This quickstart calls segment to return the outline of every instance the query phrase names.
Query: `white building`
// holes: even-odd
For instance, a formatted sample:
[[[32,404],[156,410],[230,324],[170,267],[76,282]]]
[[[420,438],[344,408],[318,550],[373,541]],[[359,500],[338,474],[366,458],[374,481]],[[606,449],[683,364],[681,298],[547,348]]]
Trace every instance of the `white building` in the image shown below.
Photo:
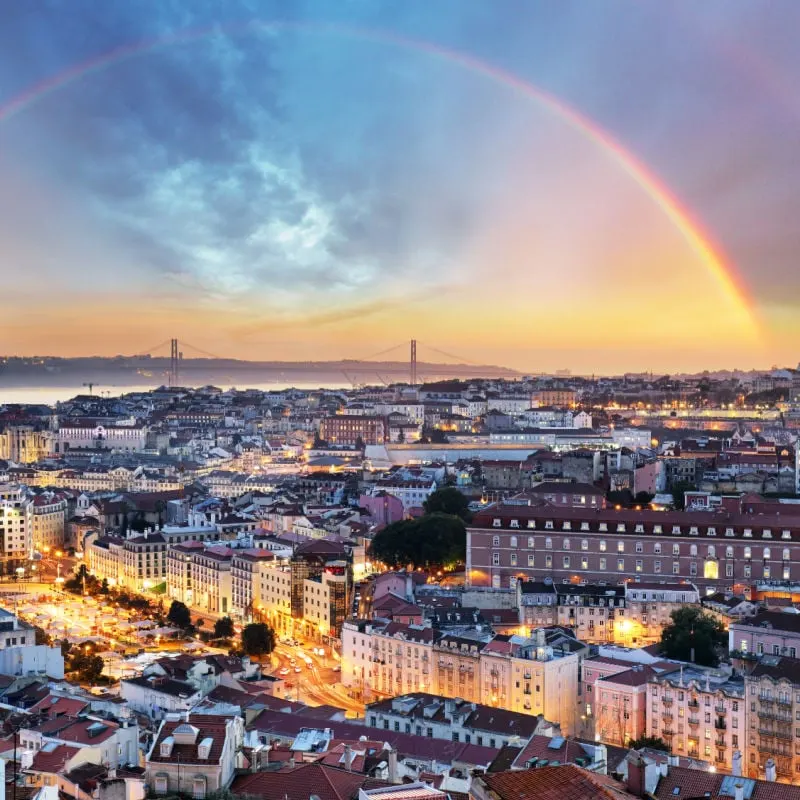
[[[80,448],[87,449],[103,448],[121,451],[143,451],[146,447],[148,426],[138,424],[100,425],[90,422],[69,421],[60,427],[56,447],[58,453],[63,453],[70,449]]]

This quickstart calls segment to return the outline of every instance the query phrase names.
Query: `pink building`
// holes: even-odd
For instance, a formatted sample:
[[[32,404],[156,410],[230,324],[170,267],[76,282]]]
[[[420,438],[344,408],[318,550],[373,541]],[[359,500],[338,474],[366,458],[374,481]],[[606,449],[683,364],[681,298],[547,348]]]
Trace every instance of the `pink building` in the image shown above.
[[[634,494],[641,492],[646,492],[654,495],[660,490],[662,482],[663,462],[655,460],[637,467],[634,471]]]
[[[593,692],[595,699],[595,735],[601,741],[611,744],[625,746],[629,741],[645,735],[647,728],[647,692],[648,684],[657,674],[653,668],[647,665],[636,664],[624,671],[595,680]]]
[[[382,490],[373,495],[364,494],[359,497],[359,506],[367,511],[373,524],[382,525],[388,525],[404,519],[404,509],[402,501],[398,498]]]
[[[731,623],[729,627],[729,648],[731,652],[757,656],[768,655],[781,655],[796,659],[800,649],[800,615],[791,611],[761,611],[754,616]]]

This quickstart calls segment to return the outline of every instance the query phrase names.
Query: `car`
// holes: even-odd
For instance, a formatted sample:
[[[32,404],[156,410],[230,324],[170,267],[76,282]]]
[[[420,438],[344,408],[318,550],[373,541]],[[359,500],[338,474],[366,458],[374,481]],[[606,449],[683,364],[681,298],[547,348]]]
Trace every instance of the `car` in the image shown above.
[[[338,673],[341,672],[341,665],[337,664],[337,665],[333,667],[333,671]]]
[[[296,673],[300,673],[301,672],[301,668],[298,666],[297,665],[294,669],[295,674]]]
[[[279,673],[281,676],[285,676],[289,674],[290,670],[286,668],[282,668]]]

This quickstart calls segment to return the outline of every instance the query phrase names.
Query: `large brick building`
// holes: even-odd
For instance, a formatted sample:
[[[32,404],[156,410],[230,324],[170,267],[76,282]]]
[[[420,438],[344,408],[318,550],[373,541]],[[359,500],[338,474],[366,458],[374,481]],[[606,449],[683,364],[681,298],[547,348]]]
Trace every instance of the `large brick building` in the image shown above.
[[[379,416],[345,415],[335,415],[322,420],[320,426],[320,437],[332,445],[354,445],[360,440],[367,445],[380,445],[385,443],[387,438],[387,427],[386,418]]]
[[[467,582],[470,586],[504,588],[514,587],[519,579],[540,581],[547,577],[558,583],[604,583],[615,585],[630,580],[657,583],[688,579],[703,592],[765,581],[788,581],[800,579],[800,517],[774,513],[749,514],[724,510],[697,512],[669,512],[557,507],[543,503],[536,505],[520,497],[487,508],[475,517],[467,533]]]

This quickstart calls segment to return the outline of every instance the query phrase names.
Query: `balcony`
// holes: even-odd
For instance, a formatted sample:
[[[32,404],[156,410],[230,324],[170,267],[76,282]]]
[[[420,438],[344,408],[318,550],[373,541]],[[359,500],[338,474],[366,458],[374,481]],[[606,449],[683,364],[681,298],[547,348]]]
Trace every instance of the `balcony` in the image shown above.
[[[662,717],[666,719],[670,719],[673,718],[673,712],[670,710],[666,710],[662,713]]]
[[[792,740],[793,737],[791,729],[784,730],[767,728],[759,728],[758,731],[761,736],[768,737],[772,737],[785,740]]]
[[[726,721],[723,719],[717,719],[714,723],[714,728],[718,730],[723,730],[723,731],[727,729]]]
[[[693,758],[695,759],[699,758],[699,750],[695,749],[691,749],[687,751],[687,755],[689,758]]]
[[[699,702],[696,700],[689,700],[687,704],[690,709],[699,709]]]
[[[691,717],[689,717],[687,721],[689,726],[691,727],[695,727],[699,726],[700,722],[699,718]]]
[[[759,718],[774,720],[781,722],[790,723],[792,722],[791,715],[781,711],[774,711],[768,708],[758,708],[757,714]]]
[[[671,737],[675,735],[675,731],[673,729],[665,728],[664,728],[661,733],[663,737]]]
[[[670,697],[662,697],[662,704],[671,706],[674,702],[674,698]]]
[[[792,708],[792,701],[790,697],[786,698],[777,698],[776,702],[779,706],[783,707]]]
[[[726,742],[724,738],[722,739],[717,739],[715,742],[715,746],[718,748],[725,748],[726,746]]]

